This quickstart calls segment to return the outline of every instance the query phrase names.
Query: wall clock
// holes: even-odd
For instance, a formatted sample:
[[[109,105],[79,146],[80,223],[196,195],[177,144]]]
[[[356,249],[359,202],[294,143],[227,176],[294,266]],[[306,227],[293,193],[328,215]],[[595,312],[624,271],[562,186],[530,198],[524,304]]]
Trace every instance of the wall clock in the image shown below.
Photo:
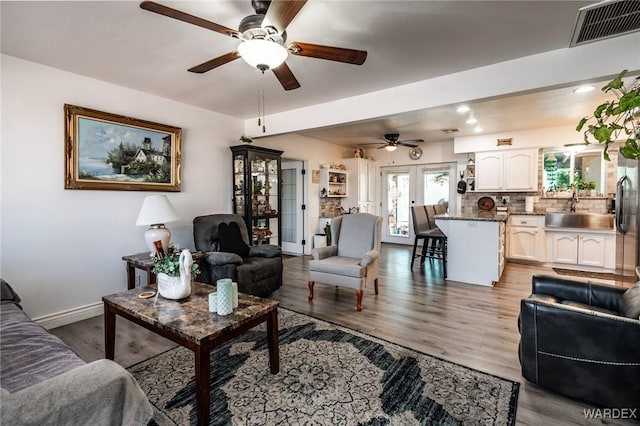
[[[419,147],[414,147],[409,150],[409,157],[413,160],[417,160],[421,157],[423,152],[421,148]]]

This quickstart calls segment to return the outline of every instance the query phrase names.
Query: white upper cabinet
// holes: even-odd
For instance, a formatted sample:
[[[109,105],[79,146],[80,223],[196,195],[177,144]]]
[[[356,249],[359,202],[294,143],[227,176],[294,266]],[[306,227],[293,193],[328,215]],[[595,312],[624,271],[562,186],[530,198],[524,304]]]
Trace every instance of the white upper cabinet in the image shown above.
[[[537,191],[538,159],[538,153],[537,149],[525,149],[521,150],[511,150],[477,153],[475,154],[476,164],[476,191]]]
[[[342,159],[342,163],[347,167],[347,171],[349,175],[347,197],[342,202],[342,206],[346,208],[355,207],[359,207],[360,211],[377,214],[377,209],[376,207],[379,203],[377,180],[378,171],[377,162],[361,158]]]

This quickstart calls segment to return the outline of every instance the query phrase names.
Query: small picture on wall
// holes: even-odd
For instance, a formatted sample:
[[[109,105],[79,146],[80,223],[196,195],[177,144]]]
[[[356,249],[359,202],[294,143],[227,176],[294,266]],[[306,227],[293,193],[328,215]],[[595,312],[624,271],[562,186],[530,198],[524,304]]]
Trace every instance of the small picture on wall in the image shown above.
[[[320,178],[320,170],[312,170],[312,183],[317,184],[319,184]]]
[[[180,165],[181,147],[181,129],[175,127],[65,104],[65,189],[172,191],[181,191]]]

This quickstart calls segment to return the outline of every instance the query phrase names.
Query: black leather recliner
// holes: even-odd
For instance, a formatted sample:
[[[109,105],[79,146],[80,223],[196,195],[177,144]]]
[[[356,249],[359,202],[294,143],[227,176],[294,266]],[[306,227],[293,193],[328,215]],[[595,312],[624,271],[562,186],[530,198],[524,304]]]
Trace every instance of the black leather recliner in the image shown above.
[[[282,255],[280,247],[266,244],[248,247],[248,255],[243,257],[235,253],[220,251],[219,231],[219,224],[224,223],[229,224],[233,222],[237,223],[240,231],[240,236],[245,245],[249,245],[249,237],[245,222],[241,216],[233,214],[213,214],[194,218],[193,223],[194,242],[196,250],[208,253],[201,263],[203,271],[198,280],[213,285],[221,278],[230,278],[238,283],[238,291],[260,297],[268,296],[282,285],[282,274],[283,270]]]
[[[519,352],[523,376],[529,381],[563,395],[607,408],[640,408],[640,283],[629,289],[614,286],[584,282],[552,276],[537,275],[532,277],[532,294],[521,301],[521,310],[518,324],[521,336]]]

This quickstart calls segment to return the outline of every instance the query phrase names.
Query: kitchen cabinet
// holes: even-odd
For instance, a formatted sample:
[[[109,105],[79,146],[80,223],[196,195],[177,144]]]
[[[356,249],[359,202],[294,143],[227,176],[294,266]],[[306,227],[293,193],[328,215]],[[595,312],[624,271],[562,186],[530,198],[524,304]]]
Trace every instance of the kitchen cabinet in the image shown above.
[[[347,169],[348,176],[347,195],[341,204],[345,208],[358,207],[360,212],[378,214],[379,197],[378,192],[378,169],[376,161],[360,158],[352,158],[341,160]]]
[[[348,178],[347,171],[343,170],[326,168],[320,170],[320,186],[321,188],[320,193],[321,197],[336,198],[342,198],[347,196],[347,186]]]
[[[510,150],[475,153],[475,191],[501,191],[505,192],[512,191],[537,191],[538,181],[538,149],[524,149],[520,150]]]
[[[507,258],[514,259],[541,262],[545,262],[545,233],[544,229],[545,221],[545,216],[529,215],[510,215],[509,218],[507,236]]]
[[[556,231],[547,230],[547,248],[549,255],[548,261],[555,264],[561,264],[583,266],[591,268],[610,269],[615,269],[615,234],[611,231],[584,231],[566,230]]]
[[[267,244],[281,245],[281,225],[280,221],[281,201],[281,151],[247,145],[230,146],[232,153],[233,187],[233,212],[243,217],[245,221],[252,245]]]

